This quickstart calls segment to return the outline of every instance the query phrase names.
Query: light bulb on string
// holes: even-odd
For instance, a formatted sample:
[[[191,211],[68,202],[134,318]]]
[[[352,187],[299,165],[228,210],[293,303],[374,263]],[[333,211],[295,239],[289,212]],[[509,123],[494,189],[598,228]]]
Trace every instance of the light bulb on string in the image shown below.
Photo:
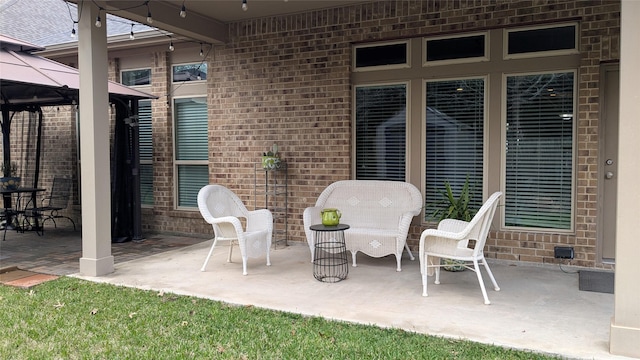
[[[202,48],[202,43],[200,43],[200,51],[199,53],[200,57],[204,57],[203,46]]]
[[[131,30],[129,38],[130,40],[134,40],[135,38],[133,28],[134,28],[134,24],[132,22],[131,26]]]
[[[99,14],[96,18],[95,25],[98,29],[99,28],[102,26],[101,19],[100,15]]]
[[[170,52],[171,50],[173,53],[174,49],[173,42],[171,40],[168,48]]]
[[[147,7],[147,16],[146,20],[148,24],[152,24],[153,23],[153,19],[151,13],[149,5],[149,1],[146,1],[145,3]]]
[[[242,0],[242,9],[243,11],[247,11],[248,9],[248,7],[247,0]]]
[[[185,18],[187,14],[186,13],[186,8],[185,6],[183,1],[183,3],[179,14],[181,18]]]
[[[71,35],[70,33],[71,38],[76,38],[76,34],[75,23],[74,26],[71,31]]]

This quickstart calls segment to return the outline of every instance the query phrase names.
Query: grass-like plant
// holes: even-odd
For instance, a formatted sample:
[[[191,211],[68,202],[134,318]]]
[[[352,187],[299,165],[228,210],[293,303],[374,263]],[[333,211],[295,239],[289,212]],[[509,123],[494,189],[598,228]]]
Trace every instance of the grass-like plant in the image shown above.
[[[444,190],[440,190],[442,198],[431,205],[434,209],[431,216],[439,222],[445,219],[453,219],[467,221],[471,221],[477,210],[473,210],[469,206],[471,200],[469,176],[468,175],[458,196],[454,195],[451,185],[447,180],[444,184]],[[465,271],[464,261],[448,259],[441,259],[442,263],[448,265],[443,267],[446,271]]]
[[[430,216],[438,221],[438,222],[445,219],[454,219],[468,221],[472,219],[476,211],[469,208],[470,200],[471,200],[469,179],[468,176],[458,196],[454,195],[451,185],[448,181],[445,181],[443,190],[438,191],[442,194],[442,198],[429,206],[434,208],[434,209]]]
[[[121,287],[91,282],[69,277],[64,277],[39,285],[29,290],[0,285],[0,359],[281,359],[553,359],[544,355],[471,342],[417,334],[396,329],[386,329],[262,309],[250,306],[236,306],[200,298]]]

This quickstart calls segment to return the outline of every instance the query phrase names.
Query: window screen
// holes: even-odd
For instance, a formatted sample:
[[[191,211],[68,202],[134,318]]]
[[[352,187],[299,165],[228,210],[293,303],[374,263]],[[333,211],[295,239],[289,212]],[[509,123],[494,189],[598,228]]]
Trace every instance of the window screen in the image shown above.
[[[178,205],[181,207],[197,207],[197,195],[200,189],[209,183],[208,178],[208,165],[178,165],[178,181],[179,185],[178,190]]]
[[[485,49],[485,35],[477,35],[473,36],[426,40],[426,58],[427,62],[431,61],[452,60],[457,59],[478,58],[486,56]]]
[[[539,29],[533,29],[517,31],[512,31],[508,32],[508,54],[518,54],[549,51],[560,50],[569,50],[576,49],[576,25]]]
[[[208,121],[206,97],[199,97],[195,98],[186,98],[174,99],[175,133],[175,162],[177,166],[177,203],[179,207],[197,207],[197,193],[199,189],[208,184]]]
[[[483,178],[483,162],[485,107],[485,82],[483,78],[477,79],[453,80],[426,82],[426,157],[426,202],[425,220],[435,220],[431,216],[437,207],[437,203],[442,197],[441,193],[444,189],[446,183],[450,184],[454,194],[458,196],[468,178],[470,186],[470,208],[477,210],[482,204]]]
[[[365,86],[356,87],[356,179],[394,180],[405,181],[405,177],[407,105],[407,90],[405,84],[397,85]]]
[[[128,86],[134,86],[147,85],[151,84],[151,69],[138,69],[136,70],[126,70],[121,72],[121,83]]]
[[[400,65],[408,63],[407,54],[407,43],[403,43],[391,44],[374,46],[358,47],[355,50],[355,64],[356,68],[393,65]]]
[[[505,226],[562,229],[572,229],[573,159],[574,95],[574,72],[568,72],[507,77],[506,124],[506,155]]]
[[[193,81],[206,80],[207,76],[207,63],[205,62],[200,63],[177,65],[173,65],[173,82]]]
[[[208,125],[206,98],[195,98],[175,99],[176,135],[176,160],[208,160],[208,139],[207,135]]]

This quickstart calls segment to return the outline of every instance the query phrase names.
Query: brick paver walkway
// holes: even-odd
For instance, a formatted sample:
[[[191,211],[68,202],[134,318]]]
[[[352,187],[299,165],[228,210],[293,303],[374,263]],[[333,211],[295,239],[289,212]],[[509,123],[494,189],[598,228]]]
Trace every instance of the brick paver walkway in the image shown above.
[[[28,270],[40,273],[55,275],[66,275],[79,272],[79,260],[82,255],[82,243],[80,230],[75,231],[71,228],[58,227],[57,229],[48,229],[43,236],[39,236],[34,232],[19,233],[15,231],[8,231],[4,242],[0,240],[0,269],[15,266],[23,270]],[[188,236],[157,234],[145,234],[145,238],[141,241],[133,241],[112,244],[112,253],[116,263],[124,262],[181,247],[192,245],[208,240],[200,235]]]

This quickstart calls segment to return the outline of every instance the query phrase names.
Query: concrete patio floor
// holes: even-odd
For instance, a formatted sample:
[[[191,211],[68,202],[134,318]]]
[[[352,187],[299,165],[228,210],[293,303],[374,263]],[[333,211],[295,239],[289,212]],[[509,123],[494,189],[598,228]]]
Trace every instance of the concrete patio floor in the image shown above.
[[[239,250],[235,249],[232,263],[226,263],[227,247],[216,249],[205,273],[199,270],[212,242],[199,238],[155,235],[141,243],[113,244],[112,251],[116,259],[115,273],[100,277],[88,277],[77,275],[79,253],[68,256],[63,266],[49,260],[34,265],[34,261],[19,260],[13,247],[31,248],[33,257],[41,251],[44,258],[53,251],[74,252],[80,242],[78,232],[62,231],[64,237],[52,231],[42,237],[25,234],[10,237],[0,245],[0,266],[17,265],[24,269],[52,273],[46,267],[57,269],[58,274],[74,276],[92,281],[200,297],[242,305],[250,305],[277,310],[358,323],[397,328],[419,333],[463,339],[579,359],[629,359],[625,357],[610,355],[608,349],[610,320],[613,313],[613,294],[579,291],[577,268],[563,267],[564,273],[558,266],[490,261],[490,265],[501,288],[499,292],[494,291],[483,272],[491,305],[484,305],[475,274],[470,271],[453,273],[442,271],[441,285],[435,285],[430,277],[429,297],[422,297],[418,260],[411,262],[405,254],[402,272],[395,272],[395,259],[391,257],[376,259],[359,254],[357,268],[350,267],[348,279],[338,283],[322,283],[314,279],[308,246],[294,242],[271,251],[272,266],[266,267],[264,259],[249,259],[248,276],[243,276]]]

